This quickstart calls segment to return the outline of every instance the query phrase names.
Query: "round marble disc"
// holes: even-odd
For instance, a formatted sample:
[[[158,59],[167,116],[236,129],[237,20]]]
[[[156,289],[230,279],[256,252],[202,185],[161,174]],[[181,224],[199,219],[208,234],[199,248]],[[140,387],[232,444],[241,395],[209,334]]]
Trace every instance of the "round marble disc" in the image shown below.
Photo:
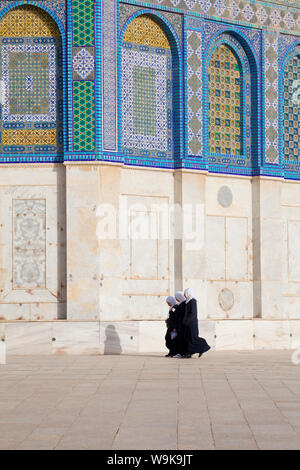
[[[231,309],[233,307],[234,303],[234,297],[233,293],[230,289],[226,288],[225,288],[221,290],[218,297],[219,304],[222,309],[222,310],[227,311]]]
[[[220,205],[225,208],[229,207],[232,204],[233,196],[231,189],[227,186],[223,186],[219,189],[218,193],[217,198]]]

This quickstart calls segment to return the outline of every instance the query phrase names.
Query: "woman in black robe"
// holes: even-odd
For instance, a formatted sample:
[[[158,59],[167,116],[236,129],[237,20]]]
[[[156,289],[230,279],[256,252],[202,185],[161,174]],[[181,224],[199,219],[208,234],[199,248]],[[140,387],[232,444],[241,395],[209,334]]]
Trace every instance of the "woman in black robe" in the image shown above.
[[[175,326],[177,334],[177,343],[178,355],[174,357],[182,357],[186,354],[185,345],[183,334],[183,320],[185,312],[185,306],[186,306],[185,302],[186,300],[184,296],[184,292],[179,291],[175,293],[175,298],[177,302],[177,306],[175,314]]]
[[[166,319],[167,331],[165,337],[165,341],[166,347],[170,350],[166,357],[173,357],[178,353],[177,348],[177,344],[176,321],[176,312],[177,306],[176,299],[170,295],[166,300],[169,307],[169,316],[167,320]]]
[[[185,289],[184,294],[186,299],[185,308],[185,312],[183,322],[183,333],[187,354],[184,356],[190,358],[193,354],[198,353],[199,357],[205,352],[209,350],[210,348],[205,339],[198,336],[199,334],[197,312],[197,302],[193,295],[191,289]]]

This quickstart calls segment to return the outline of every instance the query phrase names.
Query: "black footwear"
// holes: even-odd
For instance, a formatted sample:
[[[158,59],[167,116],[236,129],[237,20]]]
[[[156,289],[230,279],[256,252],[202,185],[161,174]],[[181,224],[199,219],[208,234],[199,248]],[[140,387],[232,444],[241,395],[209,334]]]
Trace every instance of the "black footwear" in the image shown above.
[[[186,354],[182,357],[187,358],[191,358],[191,354]]]
[[[199,353],[198,357],[200,358],[201,357],[203,353]]]
[[[166,356],[165,354],[165,357],[172,357],[172,356],[169,352]]]

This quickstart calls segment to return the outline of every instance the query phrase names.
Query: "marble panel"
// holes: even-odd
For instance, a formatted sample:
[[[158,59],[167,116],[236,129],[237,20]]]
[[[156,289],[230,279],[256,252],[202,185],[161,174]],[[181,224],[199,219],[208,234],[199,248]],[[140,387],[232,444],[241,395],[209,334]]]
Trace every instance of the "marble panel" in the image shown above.
[[[139,353],[143,353],[158,352],[162,353],[166,351],[165,342],[166,326],[164,321],[140,321],[139,324]]]
[[[241,321],[228,320],[226,321],[217,321],[215,326],[216,336],[216,349],[227,350],[236,350],[253,349],[253,321],[249,320]]]
[[[139,336],[139,322],[101,322],[100,327],[100,350],[101,354],[111,354],[115,355],[122,354],[135,354],[138,352]]]
[[[53,322],[52,337],[56,339],[52,341],[52,353],[57,354],[100,354],[100,341],[99,322],[70,322],[62,321],[62,322]]]
[[[254,349],[283,349],[291,347],[290,326],[289,321],[268,321],[254,320],[254,332],[255,336],[254,341]]]
[[[51,340],[52,336],[52,322],[19,322],[17,323],[13,322],[11,323],[7,323],[5,329],[7,349],[7,354],[22,355],[47,354],[51,354],[52,342]]]

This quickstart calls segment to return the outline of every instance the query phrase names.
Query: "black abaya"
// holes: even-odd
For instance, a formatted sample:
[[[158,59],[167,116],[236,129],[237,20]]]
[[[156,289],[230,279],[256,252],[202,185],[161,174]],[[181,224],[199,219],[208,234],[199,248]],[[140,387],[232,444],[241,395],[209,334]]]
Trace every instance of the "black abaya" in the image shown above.
[[[185,312],[185,305],[186,307],[185,301],[184,301],[177,305],[177,306],[175,314],[175,326],[177,334],[177,352],[183,356],[186,352],[184,345],[183,328],[183,320]]]
[[[178,342],[177,335],[175,338],[171,339],[171,332],[173,332],[176,327],[176,313],[178,306],[179,305],[174,305],[169,311],[169,317],[167,321],[167,331],[165,337],[165,342],[166,346],[169,350],[171,356],[178,354]]]
[[[201,354],[209,350],[210,348],[205,339],[198,336],[199,334],[197,312],[197,304],[196,299],[192,298],[190,301],[185,304],[185,312],[183,320],[183,331],[185,346],[185,348],[188,354],[192,354],[197,353]]]

